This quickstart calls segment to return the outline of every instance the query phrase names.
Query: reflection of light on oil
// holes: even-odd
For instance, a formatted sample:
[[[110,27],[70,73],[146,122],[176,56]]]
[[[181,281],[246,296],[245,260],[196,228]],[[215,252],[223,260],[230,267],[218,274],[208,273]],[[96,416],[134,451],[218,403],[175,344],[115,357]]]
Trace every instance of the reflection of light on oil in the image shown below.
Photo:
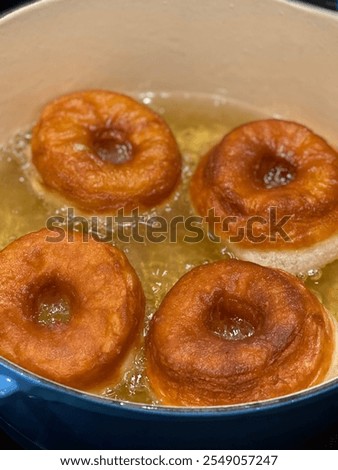
[[[218,336],[220,336],[229,340],[241,340],[250,337],[255,333],[255,329],[251,323],[242,318],[236,317],[230,317],[226,323],[225,322],[221,325],[214,329],[214,333]]]
[[[338,260],[319,271],[321,272],[308,280],[307,285],[318,292],[321,297],[322,301],[328,310],[335,315],[338,320]],[[312,273],[316,275],[316,272]]]
[[[51,303],[44,302],[39,305],[38,317],[37,322],[43,325],[50,326],[56,324],[64,323],[68,323],[70,316],[70,308],[69,304],[66,299],[60,299],[60,301]]]

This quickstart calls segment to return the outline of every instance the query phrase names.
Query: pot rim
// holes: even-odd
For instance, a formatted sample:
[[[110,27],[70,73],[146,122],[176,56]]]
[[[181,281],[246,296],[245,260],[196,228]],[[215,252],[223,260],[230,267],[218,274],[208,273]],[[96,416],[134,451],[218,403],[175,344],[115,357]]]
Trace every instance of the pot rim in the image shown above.
[[[292,394],[266,400],[235,405],[190,407],[149,404],[145,404],[114,399],[75,389],[52,381],[39,376],[16,365],[0,356],[0,375],[8,374],[8,379],[17,383],[17,388],[15,393],[26,393],[26,387],[22,387],[22,382],[28,382],[31,387],[40,387],[46,390],[68,396],[73,399],[82,401],[99,406],[118,409],[121,411],[138,413],[142,414],[161,415],[165,415],[178,418],[195,417],[206,417],[204,418],[252,414],[258,412],[262,413],[269,412],[282,408],[299,406],[313,400],[323,399],[327,394],[336,392],[338,397],[338,377],[330,380],[326,382]],[[2,371],[2,366],[4,369],[4,374]]]
[[[0,25],[2,20],[13,19],[18,15],[23,13],[22,9],[23,10],[34,8],[41,8],[44,4],[53,3],[60,0],[23,0],[24,3],[16,6],[5,9],[0,15]],[[322,15],[331,17],[336,17],[337,11],[332,10],[320,5],[306,3],[302,0],[272,0],[276,3],[279,3],[283,5],[287,5],[291,8],[302,9],[308,11],[315,11],[317,15]]]

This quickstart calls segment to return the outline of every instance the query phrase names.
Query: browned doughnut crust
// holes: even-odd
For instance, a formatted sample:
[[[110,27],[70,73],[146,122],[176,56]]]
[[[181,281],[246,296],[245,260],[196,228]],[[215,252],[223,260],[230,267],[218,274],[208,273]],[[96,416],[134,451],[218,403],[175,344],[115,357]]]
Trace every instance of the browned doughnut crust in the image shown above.
[[[223,234],[218,226],[219,232],[224,238],[238,234],[238,227],[245,227],[249,218],[253,216],[268,218],[268,209],[276,206],[278,219],[288,215],[293,216],[284,227],[291,241],[286,243],[280,236],[276,241],[270,241],[269,224],[260,226],[258,231],[267,237],[256,246],[260,248],[285,249],[303,248],[323,240],[336,233],[338,216],[338,153],[320,137],[307,128],[297,123],[270,119],[250,123],[239,127],[231,132],[202,159],[192,179],[190,188],[192,202],[198,213],[206,217],[209,208],[214,208],[216,215],[221,217],[236,216],[237,222],[232,221],[228,228],[229,232]],[[282,168],[282,173],[290,172],[295,177],[286,184],[267,187],[263,178],[276,167]],[[241,246],[252,247],[252,242],[247,238],[240,242]]]
[[[79,387],[97,384],[107,376],[117,379],[121,363],[135,343],[144,314],[145,303],[143,291],[139,279],[124,254],[116,248],[90,239],[88,243],[82,241],[80,235],[75,236],[74,242],[61,241],[55,244],[45,240],[53,233],[43,229],[37,232],[29,234],[13,242],[0,253],[0,355],[27,369],[44,377],[66,385]],[[45,325],[37,322],[39,303],[50,296],[66,298],[70,306],[70,322],[57,324]]]
[[[216,262],[195,268],[181,278],[166,296],[151,323],[146,350],[148,375],[152,389],[165,405],[200,406],[235,404],[263,400],[295,392],[322,381],[330,366],[334,345],[332,322],[325,310],[317,299],[296,277],[281,271],[238,260]],[[234,316],[249,321],[255,328],[254,334],[243,339],[228,339],[215,333],[215,328]]]
[[[147,107],[124,95],[102,90],[92,90],[67,95],[55,100],[46,106],[33,132],[32,143],[32,159],[46,186],[56,191],[81,208],[89,212],[97,212],[116,211],[122,207],[129,211],[137,207],[144,209],[160,204],[171,194],[179,179],[181,168],[181,157],[175,140],[169,128],[160,116]]]

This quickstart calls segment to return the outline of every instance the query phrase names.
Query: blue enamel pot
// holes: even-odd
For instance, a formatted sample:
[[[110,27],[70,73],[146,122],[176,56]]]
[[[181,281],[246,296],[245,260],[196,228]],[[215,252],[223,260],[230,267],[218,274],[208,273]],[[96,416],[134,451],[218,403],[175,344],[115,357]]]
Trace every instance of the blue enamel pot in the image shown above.
[[[41,0],[2,17],[0,21],[0,106],[1,112],[0,143],[5,142],[18,129],[24,129],[37,119],[41,104],[66,92],[94,87],[130,91],[185,91],[230,96],[272,115],[277,110],[285,116],[304,123],[316,121],[318,130],[334,141],[338,119],[338,90],[335,66],[338,62],[338,17],[334,14],[283,0],[243,0],[236,2],[225,0],[195,1],[121,0]],[[214,408],[175,408],[146,406],[118,402],[72,390],[40,378],[0,358],[0,426],[26,448],[64,449],[203,448],[276,448],[298,447],[312,436],[338,421],[338,379],[292,396],[254,404]]]
[[[196,408],[186,409],[163,407],[154,407],[122,403],[75,391],[36,377],[5,361],[0,362],[0,424],[7,433],[26,448],[61,449],[236,449],[260,448],[276,449],[301,447],[307,439],[336,422],[338,418],[338,380],[294,396],[250,405],[213,408]]]

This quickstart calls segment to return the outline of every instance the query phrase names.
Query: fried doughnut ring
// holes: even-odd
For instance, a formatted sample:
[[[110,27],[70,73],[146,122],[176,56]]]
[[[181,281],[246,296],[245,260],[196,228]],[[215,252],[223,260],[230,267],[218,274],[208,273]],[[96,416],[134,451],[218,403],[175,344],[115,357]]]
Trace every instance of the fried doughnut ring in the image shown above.
[[[164,404],[194,406],[225,405],[258,401],[292,393],[321,382],[328,371],[332,358],[334,345],[333,324],[326,311],[314,295],[295,277],[282,271],[264,267],[244,261],[230,260],[216,262],[195,268],[183,276],[167,294],[151,322],[146,351],[147,359],[147,371],[152,389]],[[253,327],[253,334],[245,337],[222,335],[235,319],[247,322]]]
[[[231,244],[231,248],[238,257],[263,264],[281,268],[291,272],[298,272],[327,264],[338,257],[337,221],[338,217],[338,154],[324,140],[302,125],[291,122],[270,119],[250,123],[239,127],[231,132],[202,159],[192,179],[190,189],[193,205],[199,214],[205,217],[210,209],[214,209],[216,216],[227,222],[216,226],[219,235]],[[284,234],[276,226],[281,220]],[[237,237],[243,230],[247,230],[244,237]]]
[[[126,96],[107,91],[93,90],[66,95],[48,104],[43,111],[39,121],[33,130],[32,143],[32,160],[47,187],[59,193],[82,209],[88,212],[116,212],[120,207],[128,211],[138,207],[144,209],[160,204],[171,194],[179,179],[181,168],[181,157],[175,140],[170,130],[161,117],[147,107]]]
[[[0,253],[1,278],[0,283],[0,355],[24,368],[53,381],[78,388],[95,385],[108,376],[118,379],[122,363],[135,343],[144,313],[145,303],[143,291],[139,279],[124,254],[114,247],[94,241],[82,242],[80,234],[76,234],[73,242],[62,241],[55,243],[45,240],[53,234],[45,228],[37,232],[29,234],[13,242]],[[67,323],[42,324],[38,320],[41,304],[57,305],[59,301],[69,305],[70,318]]]

